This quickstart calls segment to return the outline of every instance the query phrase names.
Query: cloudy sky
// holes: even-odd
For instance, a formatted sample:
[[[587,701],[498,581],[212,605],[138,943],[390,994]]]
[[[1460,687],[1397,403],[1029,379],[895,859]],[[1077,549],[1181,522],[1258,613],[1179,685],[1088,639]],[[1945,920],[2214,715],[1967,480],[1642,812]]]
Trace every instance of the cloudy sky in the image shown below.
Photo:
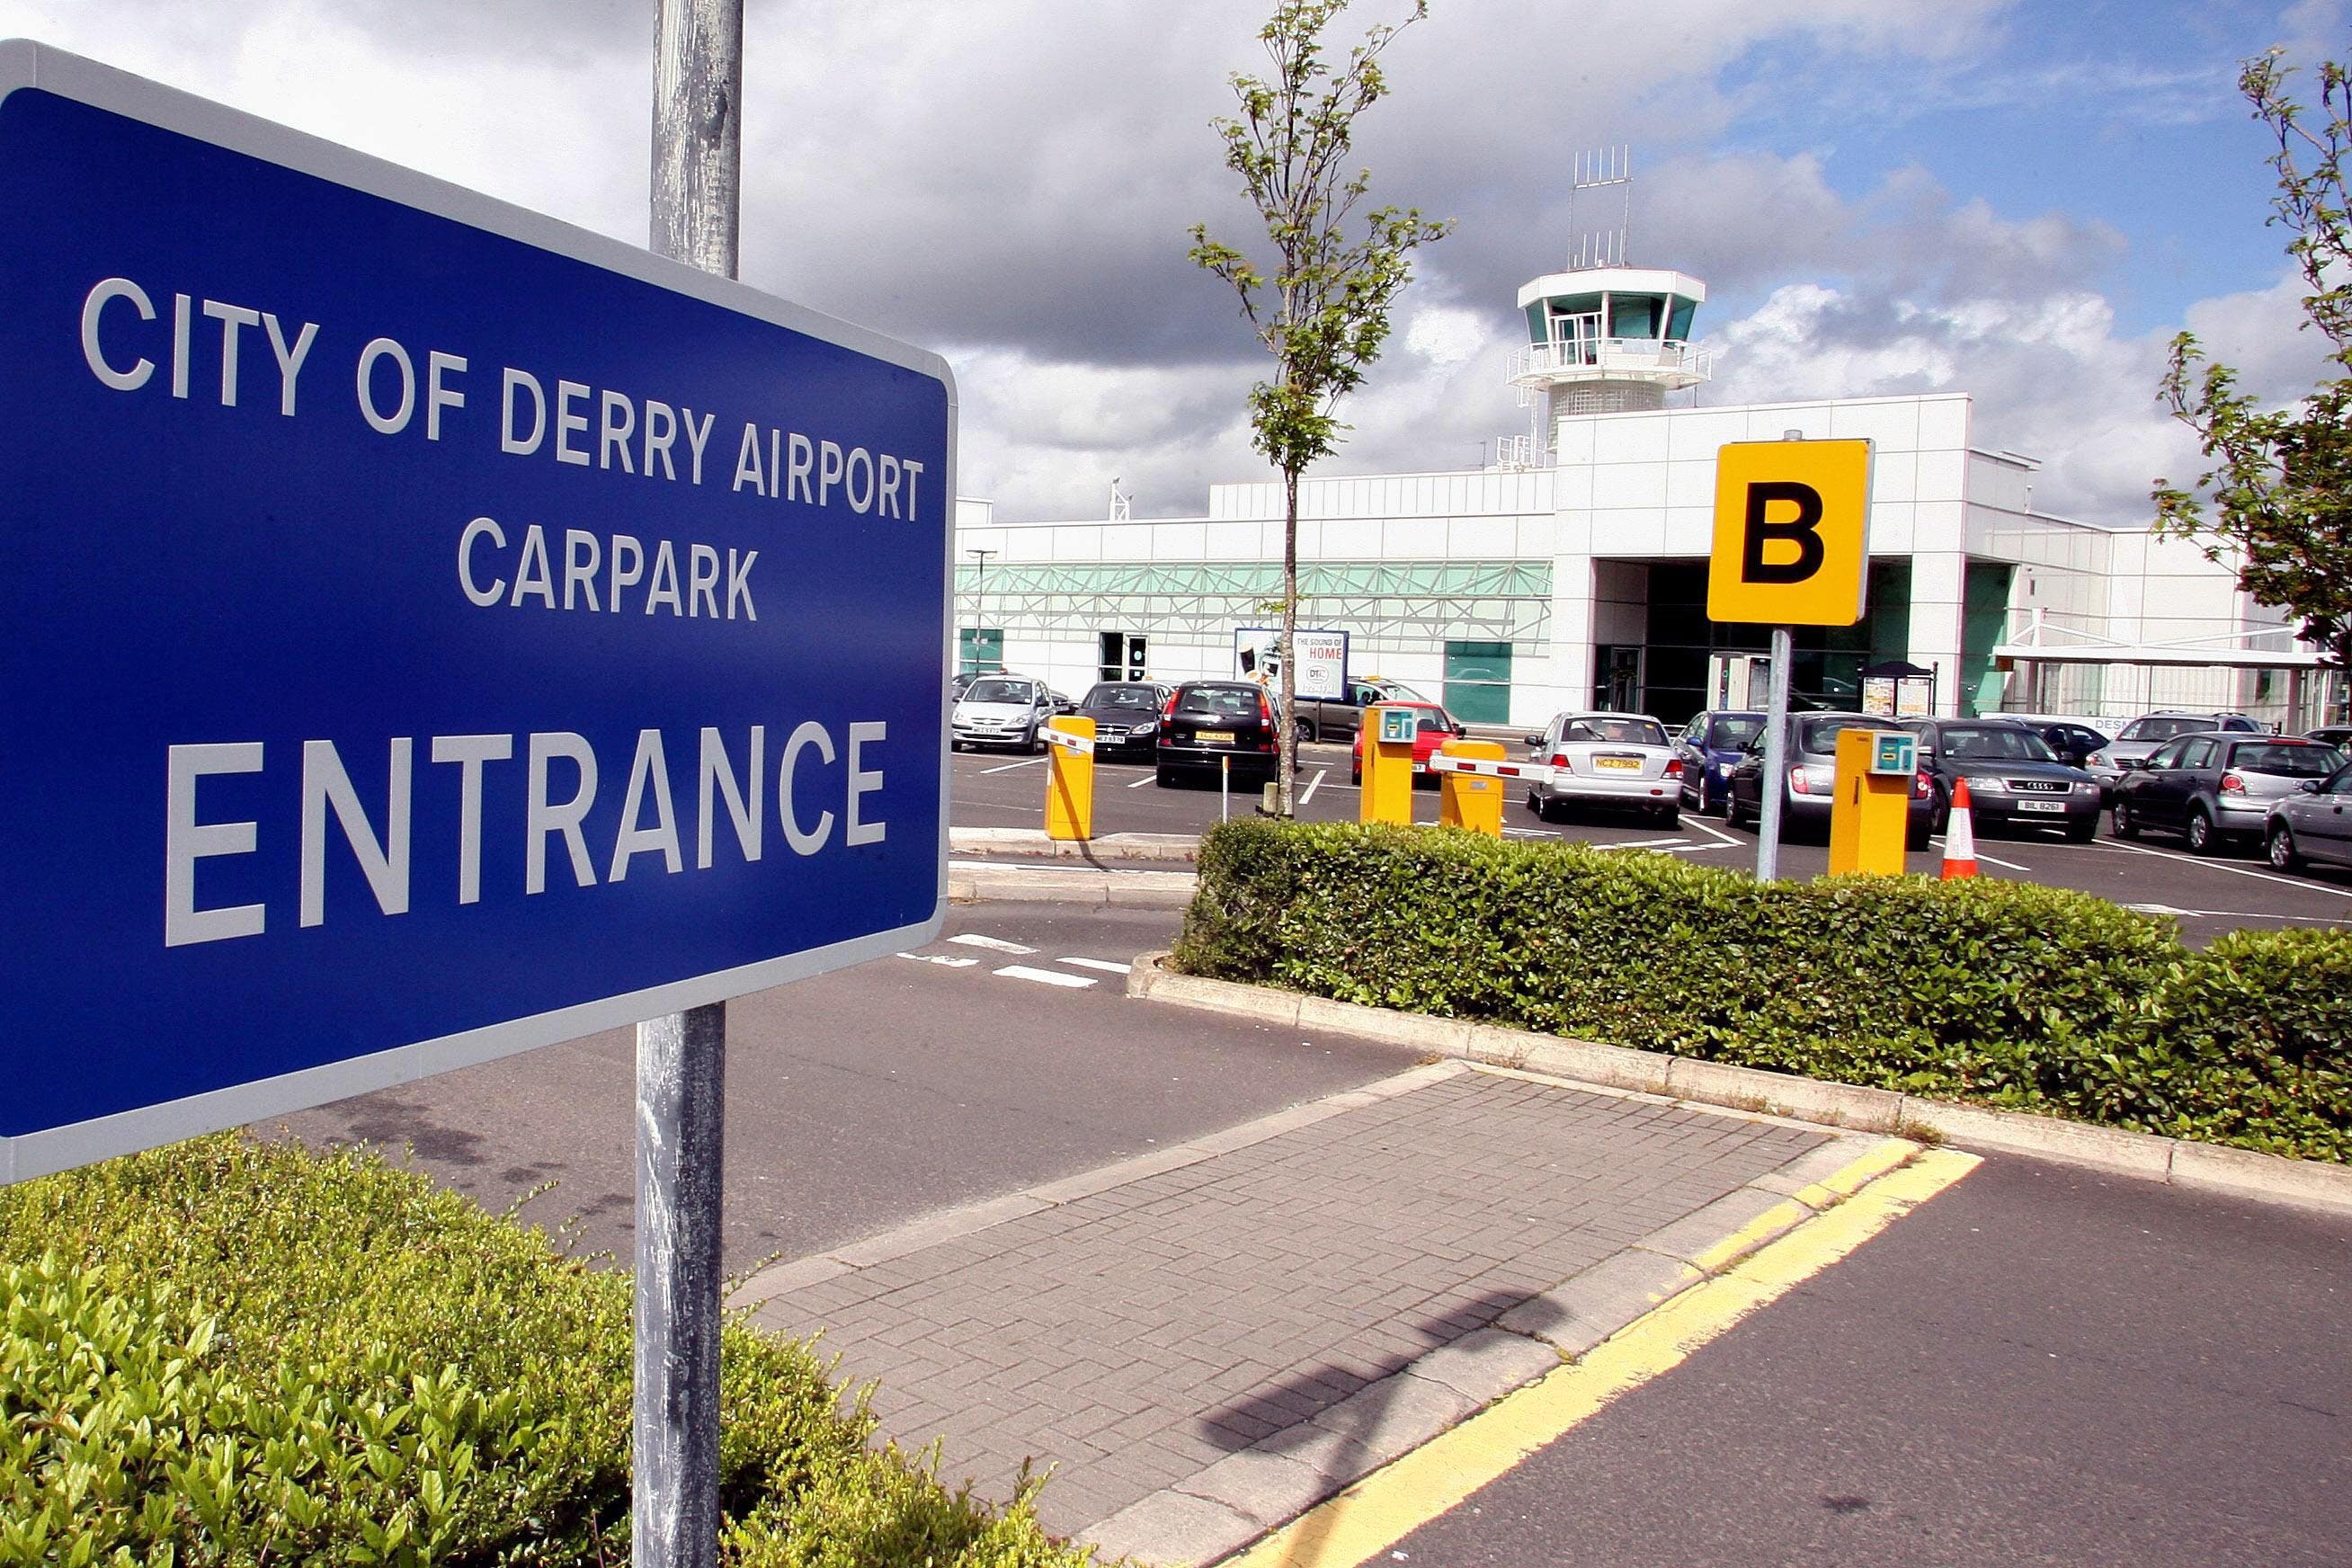
[[[1589,195],[1571,216],[1568,164],[1580,149],[1629,143],[1636,174],[1629,259],[1697,274],[1712,290],[1700,328],[1721,350],[1708,403],[1958,388],[1977,395],[1979,443],[2042,457],[2039,504],[2096,521],[2142,521],[2151,477],[2189,473],[2195,450],[2152,402],[2165,341],[2185,324],[2274,394],[2307,385],[2317,360],[2268,208],[2267,141],[2234,91],[2237,61],[2277,44],[2303,61],[2352,56],[2352,0],[1439,0],[1387,57],[1393,92],[1359,128],[1376,197],[1458,220],[1454,234],[1422,256],[1389,351],[1344,414],[1356,429],[1324,473],[1469,468],[1527,421],[1502,377],[1519,284],[1562,265],[1578,231],[1615,217]],[[1100,516],[1115,476],[1141,516],[1199,513],[1211,481],[1255,477],[1242,400],[1266,362],[1223,286],[1184,258],[1192,222],[1246,247],[1254,232],[1207,122],[1232,105],[1229,73],[1262,65],[1255,33],[1273,0],[749,0],[743,277],[756,286],[943,353],[956,365],[963,403],[961,489],[1015,518]],[[652,0],[0,0],[0,36],[28,36],[635,243],[646,237]],[[1403,16],[1410,0],[1355,0],[1340,35]]]

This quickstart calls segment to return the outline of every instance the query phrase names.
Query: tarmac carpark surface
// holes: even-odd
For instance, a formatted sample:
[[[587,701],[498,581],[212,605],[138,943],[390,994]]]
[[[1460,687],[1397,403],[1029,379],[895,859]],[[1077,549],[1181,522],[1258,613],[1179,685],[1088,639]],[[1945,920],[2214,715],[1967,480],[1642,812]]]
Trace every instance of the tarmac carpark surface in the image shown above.
[[[2088,845],[2068,844],[2054,834],[1977,832],[1979,873],[2089,891],[2131,908],[2178,918],[2185,940],[2201,943],[2233,929],[2352,924],[2352,874],[2322,868],[2290,876],[2273,872],[2253,850],[2200,859],[2176,839],[2156,833],[2128,844],[2108,837],[2104,816],[2099,838]],[[1557,824],[1541,823],[1514,795],[1506,808],[1504,832],[1515,838],[1577,840],[1610,847],[1652,848],[1746,870],[1754,867],[1757,835],[1687,812],[1673,828],[1627,813],[1596,807]],[[1097,762],[1094,828],[1097,837],[1123,833],[1202,833],[1220,820],[1221,797],[1213,777],[1160,789],[1150,764]],[[990,752],[954,754],[951,822],[959,827],[1040,829],[1043,825],[1046,759]],[[1307,821],[1355,821],[1360,791],[1349,783],[1350,755],[1344,746],[1303,747],[1296,787],[1297,816]],[[1784,839],[1779,861],[1782,876],[1805,879],[1826,871],[1827,849],[1821,844]],[[1940,868],[1944,846],[1940,837],[1908,859],[1912,870],[1932,874]],[[1227,805],[1235,816],[1252,813],[1259,798],[1255,785],[1234,788]],[[1440,807],[1436,789],[1416,791],[1416,821],[1434,824]]]

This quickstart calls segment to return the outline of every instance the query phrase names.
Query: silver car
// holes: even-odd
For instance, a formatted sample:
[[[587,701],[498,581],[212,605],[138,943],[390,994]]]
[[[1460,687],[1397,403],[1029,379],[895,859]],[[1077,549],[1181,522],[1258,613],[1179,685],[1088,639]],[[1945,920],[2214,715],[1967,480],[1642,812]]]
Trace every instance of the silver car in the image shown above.
[[[1557,714],[1545,731],[1524,738],[1535,760],[1550,764],[1549,781],[1530,780],[1525,804],[1543,820],[1557,820],[1572,803],[1610,805],[1643,810],[1666,824],[1678,822],[1684,762],[1660,722],[1646,716],[1602,711]]]
[[[2266,822],[2265,845],[2270,864],[2279,871],[2294,871],[2309,861],[2352,868],[2352,764],[2346,764],[2323,779],[2303,780],[2294,790],[2273,803]]]
[[[2160,710],[2142,715],[2123,727],[2106,745],[2093,752],[2082,764],[2102,786],[2103,797],[2112,801],[2116,786],[2126,773],[2138,768],[2158,748],[2168,742],[2188,734],[2211,731],[2260,732],[2263,727],[2246,714]]]
[[[978,678],[966,689],[950,710],[951,750],[997,745],[1032,753],[1041,749],[1040,732],[1046,721],[1059,712],[1054,695],[1043,681],[1019,677],[995,675]]]
[[[2305,739],[2217,731],[2187,736],[2164,743],[2116,786],[2111,809],[2115,836],[2129,839],[2147,828],[2180,833],[2194,854],[2214,854],[2236,842],[2251,843],[2265,836],[2270,809],[2276,801],[2297,792],[2297,784],[2333,774],[2342,761],[2331,748]]]

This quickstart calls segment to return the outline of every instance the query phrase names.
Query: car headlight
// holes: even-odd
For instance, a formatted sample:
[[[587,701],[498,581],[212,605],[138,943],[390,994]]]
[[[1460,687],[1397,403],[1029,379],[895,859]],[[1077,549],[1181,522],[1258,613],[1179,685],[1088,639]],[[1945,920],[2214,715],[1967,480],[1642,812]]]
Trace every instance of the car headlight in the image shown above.
[[[1156,730],[1156,721],[1148,721],[1134,725],[1129,732],[1131,736],[1151,735]]]
[[[1966,775],[1966,780],[1973,793],[2008,793],[2010,787],[2007,779],[1993,776],[1979,777]]]
[[[2097,792],[2101,788],[2095,780],[2076,781],[2073,785],[2074,791],[2078,794]]]

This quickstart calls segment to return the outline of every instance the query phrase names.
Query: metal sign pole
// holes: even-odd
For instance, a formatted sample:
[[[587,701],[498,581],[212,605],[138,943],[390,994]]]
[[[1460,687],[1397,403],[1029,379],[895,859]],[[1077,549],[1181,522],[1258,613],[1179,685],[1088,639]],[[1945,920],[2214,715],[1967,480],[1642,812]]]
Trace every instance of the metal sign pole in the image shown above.
[[[642,1568],[708,1568],[716,1562],[719,1525],[720,1237],[726,1009],[720,1002],[642,1023],[637,1037],[635,1303],[633,1432],[633,1562]],[[732,279],[739,265],[742,0],[656,0],[650,246],[656,253]]]
[[[1759,827],[1756,875],[1759,881],[1775,880],[1785,792],[1788,749],[1786,740],[1793,639],[1790,628],[1780,626],[1771,632],[1769,681],[1763,773],[1759,792]]]

